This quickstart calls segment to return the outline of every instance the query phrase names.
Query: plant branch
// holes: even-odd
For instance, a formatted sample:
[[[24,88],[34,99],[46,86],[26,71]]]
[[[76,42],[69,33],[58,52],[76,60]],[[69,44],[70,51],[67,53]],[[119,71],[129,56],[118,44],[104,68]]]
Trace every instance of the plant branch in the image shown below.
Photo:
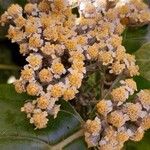
[[[49,149],[51,150],[61,150],[70,143],[79,138],[83,136],[84,136],[84,130],[82,129],[78,131],[74,134],[70,136],[69,137],[58,144],[54,145]]]
[[[118,75],[118,76],[114,81],[110,87],[107,92],[104,96],[104,99],[109,95],[112,90],[116,85],[123,77],[123,75],[122,74]]]
[[[101,97],[99,98],[103,99],[104,95],[104,87],[105,77],[105,73],[103,71],[101,74],[100,87],[100,93]]]
[[[100,99],[103,99],[104,95],[104,90],[105,76],[105,68],[102,67],[102,65],[100,65],[99,68],[101,76],[100,83],[99,81],[100,89]],[[89,118],[93,118],[93,114],[95,113],[96,109],[96,104],[95,102],[95,106],[91,112],[89,116]],[[97,100],[97,102],[98,102],[98,101]]]
[[[19,70],[20,68],[19,67],[14,65],[10,65],[0,64],[0,70]]]

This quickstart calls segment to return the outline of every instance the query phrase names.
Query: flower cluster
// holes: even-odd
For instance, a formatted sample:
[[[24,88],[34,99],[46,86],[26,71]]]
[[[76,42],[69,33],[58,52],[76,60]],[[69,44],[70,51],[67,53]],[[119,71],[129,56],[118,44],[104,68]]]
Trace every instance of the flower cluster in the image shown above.
[[[81,48],[80,49],[81,45],[84,41],[86,44],[86,39],[82,39],[82,37],[77,35],[76,31],[75,20],[75,16],[71,12],[71,8],[69,8],[69,1],[58,0],[52,1],[45,1],[45,0],[35,4],[29,3],[25,5],[24,11],[18,4],[11,5],[5,13],[1,17],[1,24],[3,25],[7,23],[11,24],[8,30],[8,38],[12,40],[12,42],[17,42],[20,47],[20,53],[25,56],[27,56],[26,60],[28,63],[21,72],[21,78],[14,83],[16,91],[19,93],[26,92],[31,96],[35,96],[38,98],[32,102],[27,102],[21,110],[25,112],[32,123],[38,128],[42,128],[46,127],[48,114],[53,115],[56,117],[59,110],[60,106],[54,103],[60,99],[62,96],[64,100],[70,100],[74,98],[81,84],[83,77],[86,72],[84,65],[85,57]]]
[[[85,139],[88,144],[89,147],[98,146],[100,149],[105,150],[111,150],[122,149],[123,146],[125,142],[129,140],[129,139],[135,141],[139,141],[143,138],[144,134],[144,131],[148,130],[150,127],[150,112],[149,114],[150,106],[150,90],[141,90],[136,96],[134,101],[127,101],[128,98],[137,90],[136,85],[136,83],[131,79],[121,80],[120,83],[121,85],[115,89],[113,89],[110,95],[111,96],[109,100],[107,99],[103,99],[98,102],[96,106],[97,108],[97,117],[93,120],[88,120],[85,125]]]
[[[128,76],[128,77],[132,77],[139,74],[139,67],[135,63],[136,61],[134,56],[126,53],[125,47],[122,44],[122,34],[126,26],[131,25],[140,24],[142,25],[146,23],[150,22],[150,11],[147,5],[143,3],[136,0],[132,0],[124,2],[120,1],[116,4],[114,0],[114,5],[110,2],[103,1],[99,0],[85,0],[81,1],[79,0],[79,4],[80,18],[77,19],[78,33],[81,33],[83,37],[87,37],[89,44],[82,48],[84,49],[87,60],[96,60],[109,69],[109,73],[118,75],[122,73]]]
[[[139,74],[139,68],[136,64],[136,61],[134,56],[126,53],[125,47],[122,44],[122,34],[126,26],[132,26],[137,24],[142,25],[150,22],[150,11],[147,5],[140,1],[136,0],[124,1],[120,1],[116,3],[115,1],[110,1],[88,0],[83,1],[79,1],[79,8],[81,17],[77,19],[78,30],[83,36],[88,37],[89,45],[83,48],[85,52],[85,56],[87,60],[96,60],[102,66],[106,66],[110,74],[114,74],[116,75],[123,74],[127,77],[132,77]],[[137,91],[136,83],[132,79],[128,79],[120,81],[121,86],[117,88],[112,90],[109,99],[111,100],[104,99],[100,100],[97,104],[97,112],[95,120],[88,120],[85,125],[85,139],[89,147],[93,147],[96,146],[100,148],[100,150],[112,150],[121,149],[126,141],[130,139],[136,141],[141,140],[144,134],[144,131],[150,128],[150,126],[148,124],[146,129],[143,125],[146,119],[148,121],[149,115],[149,106],[148,104],[144,106],[142,103],[146,97],[147,101],[149,101],[150,93],[147,89],[138,93],[135,99],[134,103],[126,101],[135,93],[133,92]],[[140,101],[139,95],[143,95]],[[147,122],[145,123],[150,124]]]
[[[68,0],[41,0],[37,3],[27,3],[23,9],[17,4],[11,5],[5,13],[1,17],[1,25],[10,24],[8,31],[8,38],[20,45],[20,53],[25,56],[28,63],[21,72],[21,78],[14,83],[16,91],[19,93],[26,92],[30,95],[36,97],[36,99],[32,101],[27,101],[21,109],[21,111],[25,112],[30,120],[30,123],[34,124],[38,129],[45,128],[48,122],[48,115],[52,115],[56,118],[61,106],[55,103],[61,98],[67,101],[74,99],[78,91],[82,84],[82,81],[85,76],[87,66],[92,63],[101,66],[105,67],[107,72],[116,76],[122,74],[126,77],[131,77],[139,75],[139,68],[136,64],[136,61],[134,56],[127,53],[125,48],[122,44],[122,34],[126,27],[131,25],[142,25],[150,22],[150,11],[147,5],[139,0],[128,0],[124,1],[106,0],[77,0],[77,3],[80,16],[78,17],[72,13],[72,1]],[[98,146],[102,150],[122,149],[123,143],[129,139],[136,141],[140,141],[143,136],[145,130],[149,129],[150,116],[149,112],[150,106],[150,92],[147,90],[140,91],[137,95],[134,102],[127,102],[128,98],[137,90],[136,83],[131,78],[120,81],[121,86],[112,90],[109,99],[105,98],[101,100],[97,103],[97,112],[95,120],[88,120],[85,125],[85,139],[89,146]]]

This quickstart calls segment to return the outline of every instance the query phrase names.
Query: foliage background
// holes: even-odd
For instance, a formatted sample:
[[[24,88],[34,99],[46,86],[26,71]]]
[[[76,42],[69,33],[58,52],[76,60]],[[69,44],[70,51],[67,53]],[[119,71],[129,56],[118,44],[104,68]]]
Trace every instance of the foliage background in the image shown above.
[[[51,120],[47,128],[39,131],[34,131],[32,125],[30,125],[24,114],[20,113],[20,108],[23,104],[25,99],[32,98],[24,94],[17,95],[12,85],[8,85],[7,82],[10,76],[14,76],[18,78],[20,72],[20,68],[26,63],[24,58],[19,53],[19,49],[18,45],[12,43],[5,37],[7,28],[0,27],[0,150],[11,150],[12,148],[18,150],[36,150],[34,149],[42,150],[54,150],[58,149],[71,150],[86,150],[87,147],[82,136],[81,138],[80,133],[82,124],[82,120],[78,113],[67,102],[61,101],[59,102],[62,104],[61,111],[58,116],[55,120],[51,118]],[[139,90],[145,88],[150,89],[150,24],[145,26],[136,28],[130,28],[126,29],[123,35],[123,44],[126,48],[128,53],[136,54],[137,62],[140,67],[141,74],[139,77],[135,77]],[[150,135],[149,130],[142,141],[137,143],[131,142],[127,142],[124,149],[129,150],[133,149],[136,150],[150,150],[150,141],[149,143]],[[2,14],[7,7],[12,3],[18,3],[23,6],[26,2],[26,0],[0,0],[0,14]],[[94,84],[92,81],[94,76],[90,76],[90,84],[87,85],[87,89]],[[147,3],[150,4],[150,0],[146,0]],[[74,140],[74,136],[80,136]]]

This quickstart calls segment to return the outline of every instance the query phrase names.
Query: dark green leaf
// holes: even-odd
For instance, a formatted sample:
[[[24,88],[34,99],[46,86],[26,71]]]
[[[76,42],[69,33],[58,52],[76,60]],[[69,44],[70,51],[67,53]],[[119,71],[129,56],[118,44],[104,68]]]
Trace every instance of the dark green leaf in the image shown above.
[[[126,150],[149,150],[150,148],[150,141],[149,143],[150,136],[150,132],[148,131],[147,131],[144,136],[143,140],[142,140],[139,142],[130,142],[132,141],[127,142],[126,146]]]
[[[24,6],[27,2],[27,0],[0,0],[0,13],[3,13],[11,4],[16,3],[22,6]]]
[[[140,76],[136,76],[135,78],[134,76],[134,80],[135,80],[137,84],[138,90],[143,89],[150,89],[150,81],[149,81],[144,78]]]
[[[142,27],[132,28],[128,28],[124,31],[123,36],[123,44],[125,47],[127,51],[127,52],[132,53],[138,50],[143,44],[148,42],[149,40],[150,42],[150,24],[149,26],[147,25],[146,25]]]
[[[80,138],[67,145],[64,149],[65,150],[87,150],[87,147],[85,146],[86,144],[84,140],[84,138]]]
[[[150,43],[146,43],[148,44],[144,44],[135,54],[137,62],[138,66],[139,64],[140,70],[141,76],[142,76],[146,79],[150,81]]]
[[[30,99],[32,99],[30,97],[24,94],[17,94],[14,90],[13,86],[9,85],[0,85],[0,120],[0,149],[3,150],[12,150],[12,148],[16,150],[38,150],[54,150],[55,148],[59,148],[65,146],[69,144],[71,146],[75,148],[77,146],[78,148],[80,144],[82,148],[86,149],[86,145],[81,138],[81,142],[78,138],[82,137],[82,135],[81,124],[82,120],[78,114],[70,105],[70,104],[64,101],[61,101],[61,106],[62,104],[61,110],[56,119],[50,118],[50,120],[47,128],[40,130],[34,130],[34,126],[30,124],[24,113],[20,112],[20,109],[23,105],[25,100]],[[68,143],[72,143],[71,145]],[[70,141],[68,140],[73,139]]]

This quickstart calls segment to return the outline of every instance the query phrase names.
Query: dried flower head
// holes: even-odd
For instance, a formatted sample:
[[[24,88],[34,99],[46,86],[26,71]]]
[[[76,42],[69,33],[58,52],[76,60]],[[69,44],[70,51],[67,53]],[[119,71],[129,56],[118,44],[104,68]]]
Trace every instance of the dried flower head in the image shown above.
[[[121,149],[126,141],[130,139],[134,141],[140,141],[143,137],[146,130],[150,129],[149,122],[150,120],[149,113],[146,109],[142,104],[138,97],[141,93],[144,94],[141,96],[150,96],[149,90],[143,90],[136,94],[137,95],[132,103],[130,102],[126,102],[127,98],[123,103],[118,102],[118,103],[112,101],[114,100],[100,100],[97,104],[97,110],[98,114],[96,118],[97,118],[102,121],[101,122],[101,129],[104,129],[104,133],[99,131],[90,133],[87,129],[88,128],[85,128],[86,132],[85,132],[85,138],[89,146],[89,147],[98,146],[103,149],[108,145],[110,146],[110,150],[112,148],[117,148]],[[122,88],[122,84],[128,83],[128,81],[132,81],[133,85],[133,89],[137,89],[136,88],[134,81],[130,79],[126,79],[121,81],[121,86]],[[95,139],[93,144],[91,146],[91,140],[92,142],[94,138]],[[130,92],[131,91],[127,89],[129,88],[124,89],[128,92]],[[146,94],[142,93],[144,91],[148,92]],[[92,120],[88,120],[88,122],[92,122]],[[87,132],[89,133],[87,137]],[[89,141],[89,137],[91,138]]]

